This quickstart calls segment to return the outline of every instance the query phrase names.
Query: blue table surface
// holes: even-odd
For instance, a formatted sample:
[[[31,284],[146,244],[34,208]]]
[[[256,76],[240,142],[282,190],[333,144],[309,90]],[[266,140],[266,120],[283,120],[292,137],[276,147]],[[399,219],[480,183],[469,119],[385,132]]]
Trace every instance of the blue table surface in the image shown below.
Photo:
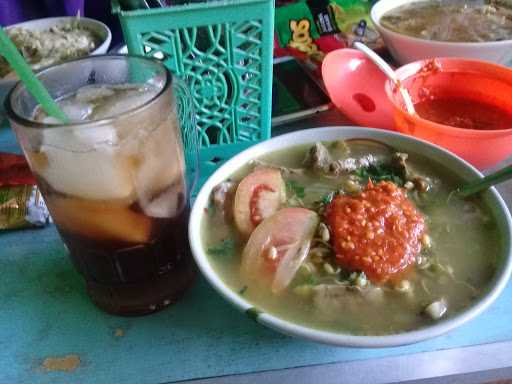
[[[201,278],[179,303],[157,314],[139,318],[125,318],[108,315],[97,309],[86,296],[83,280],[73,268],[54,227],[50,226],[44,229],[7,232],[0,233],[0,383],[125,383],[152,384],[328,363],[396,356],[420,352],[435,351],[495,342],[512,340],[512,287],[510,283],[501,296],[487,311],[471,322],[441,337],[404,347],[379,349],[338,348],[299,340],[274,332],[254,322],[227,303]],[[0,127],[0,151],[20,152],[9,129]],[[54,358],[72,363],[62,366],[48,364]]]

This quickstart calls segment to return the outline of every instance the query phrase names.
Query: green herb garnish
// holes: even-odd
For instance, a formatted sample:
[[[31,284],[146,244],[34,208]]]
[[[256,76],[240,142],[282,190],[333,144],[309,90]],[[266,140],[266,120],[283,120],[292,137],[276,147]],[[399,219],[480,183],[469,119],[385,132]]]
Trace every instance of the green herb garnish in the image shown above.
[[[207,253],[213,256],[231,256],[234,254],[236,246],[235,241],[232,239],[226,239],[222,241],[217,245],[210,247],[207,249]]]
[[[297,181],[293,180],[287,180],[286,183],[286,188],[289,193],[289,194],[294,195],[298,198],[301,199],[305,197],[305,188],[298,183]]]
[[[308,276],[303,282],[304,285],[309,285],[314,286],[319,284],[318,279],[312,274]]]
[[[326,205],[330,204],[334,197],[336,193],[334,192],[329,192],[321,198],[320,203],[324,205]]]
[[[400,173],[396,168],[390,165],[384,164],[380,164],[376,165],[372,164],[367,167],[358,169],[353,173],[367,183],[370,179],[372,182],[389,181],[399,186],[403,186],[405,182]]]
[[[259,315],[263,313],[261,310],[255,307],[248,308],[245,312],[248,317],[257,322]]]

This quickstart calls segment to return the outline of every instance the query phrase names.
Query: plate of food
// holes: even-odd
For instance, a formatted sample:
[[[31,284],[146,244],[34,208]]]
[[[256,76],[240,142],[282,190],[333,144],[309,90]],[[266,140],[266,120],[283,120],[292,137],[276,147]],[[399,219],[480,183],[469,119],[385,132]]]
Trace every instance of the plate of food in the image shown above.
[[[108,27],[103,23],[93,19],[82,17],[53,17],[33,20],[9,26],[5,28],[8,35],[34,71],[68,60],[92,54],[106,54],[111,41],[111,33]],[[0,112],[3,111],[4,98],[17,81],[16,75],[4,58],[0,56]]]
[[[239,154],[218,169],[203,186],[194,204],[189,225],[189,236],[193,254],[200,269],[209,282],[224,298],[261,324],[286,334],[328,344],[363,347],[383,347],[407,344],[437,336],[463,324],[479,314],[492,303],[504,288],[512,269],[511,238],[512,221],[507,206],[493,187],[474,199],[462,199],[454,192],[462,183],[482,177],[481,173],[466,162],[440,147],[398,133],[359,127],[329,127],[294,132],[265,141]]]

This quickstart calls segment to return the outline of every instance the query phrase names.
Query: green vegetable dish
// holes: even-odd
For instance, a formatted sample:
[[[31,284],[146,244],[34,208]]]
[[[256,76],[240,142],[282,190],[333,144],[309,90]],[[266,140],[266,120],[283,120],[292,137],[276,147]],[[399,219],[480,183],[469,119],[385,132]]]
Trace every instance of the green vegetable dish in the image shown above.
[[[401,153],[380,142],[362,139],[301,145],[269,154],[255,160],[214,188],[202,220],[201,235],[212,266],[225,283],[254,305],[254,313],[261,311],[313,328],[357,335],[383,335],[418,329],[458,314],[484,293],[496,270],[497,258],[502,246],[495,222],[487,208],[478,198],[462,199],[453,192],[461,180],[440,165],[417,155]]]

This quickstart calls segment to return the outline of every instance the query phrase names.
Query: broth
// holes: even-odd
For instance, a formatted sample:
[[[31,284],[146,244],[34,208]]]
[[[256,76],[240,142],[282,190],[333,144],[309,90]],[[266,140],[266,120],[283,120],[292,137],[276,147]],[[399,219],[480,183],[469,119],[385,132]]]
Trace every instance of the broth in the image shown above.
[[[240,234],[237,221],[231,218],[232,198],[225,198],[224,211],[213,203],[217,198],[215,194],[202,222],[202,237],[213,267],[226,284],[260,309],[293,322],[319,329],[361,335],[382,335],[417,329],[429,325],[441,318],[451,317],[464,309],[483,293],[495,270],[496,257],[501,247],[495,224],[485,206],[474,200],[462,200],[449,194],[461,180],[441,166],[416,155],[409,155],[402,171],[389,165],[392,158],[399,158],[388,148],[365,140],[342,143],[324,143],[333,162],[325,167],[304,167],[305,154],[310,153],[310,146],[304,145],[275,152],[258,159],[257,165],[279,170],[286,185],[286,197],[278,211],[256,225],[248,241],[251,245],[258,232],[288,207],[304,207],[317,213],[320,220],[306,257],[286,288],[278,290],[264,276],[246,277],[242,258],[247,258],[247,236]],[[421,235],[422,250],[415,255],[412,265],[405,267],[390,278],[372,280],[359,270],[353,270],[338,263],[334,230],[325,218],[335,199],[366,196],[370,186],[389,186],[395,183],[398,189],[424,218],[426,235]],[[254,172],[256,164],[245,166],[230,179],[232,191],[242,188],[244,177]],[[294,230],[293,224],[279,229],[277,236],[293,237]],[[346,168],[340,172],[333,170],[334,161]],[[445,305],[446,312],[435,311],[439,303]],[[330,233],[330,240],[323,232],[324,226]],[[276,259],[272,251],[264,257]],[[234,199],[236,208],[238,190]],[[324,253],[318,258],[320,248]],[[282,242],[276,245],[278,251]],[[333,198],[329,204],[327,197]]]
[[[494,0],[481,1],[477,0],[460,0],[436,1],[418,1],[399,6],[385,13],[380,20],[382,26],[395,32],[419,38],[438,41],[457,42],[486,42],[507,40],[512,39],[512,7],[506,1]]]

